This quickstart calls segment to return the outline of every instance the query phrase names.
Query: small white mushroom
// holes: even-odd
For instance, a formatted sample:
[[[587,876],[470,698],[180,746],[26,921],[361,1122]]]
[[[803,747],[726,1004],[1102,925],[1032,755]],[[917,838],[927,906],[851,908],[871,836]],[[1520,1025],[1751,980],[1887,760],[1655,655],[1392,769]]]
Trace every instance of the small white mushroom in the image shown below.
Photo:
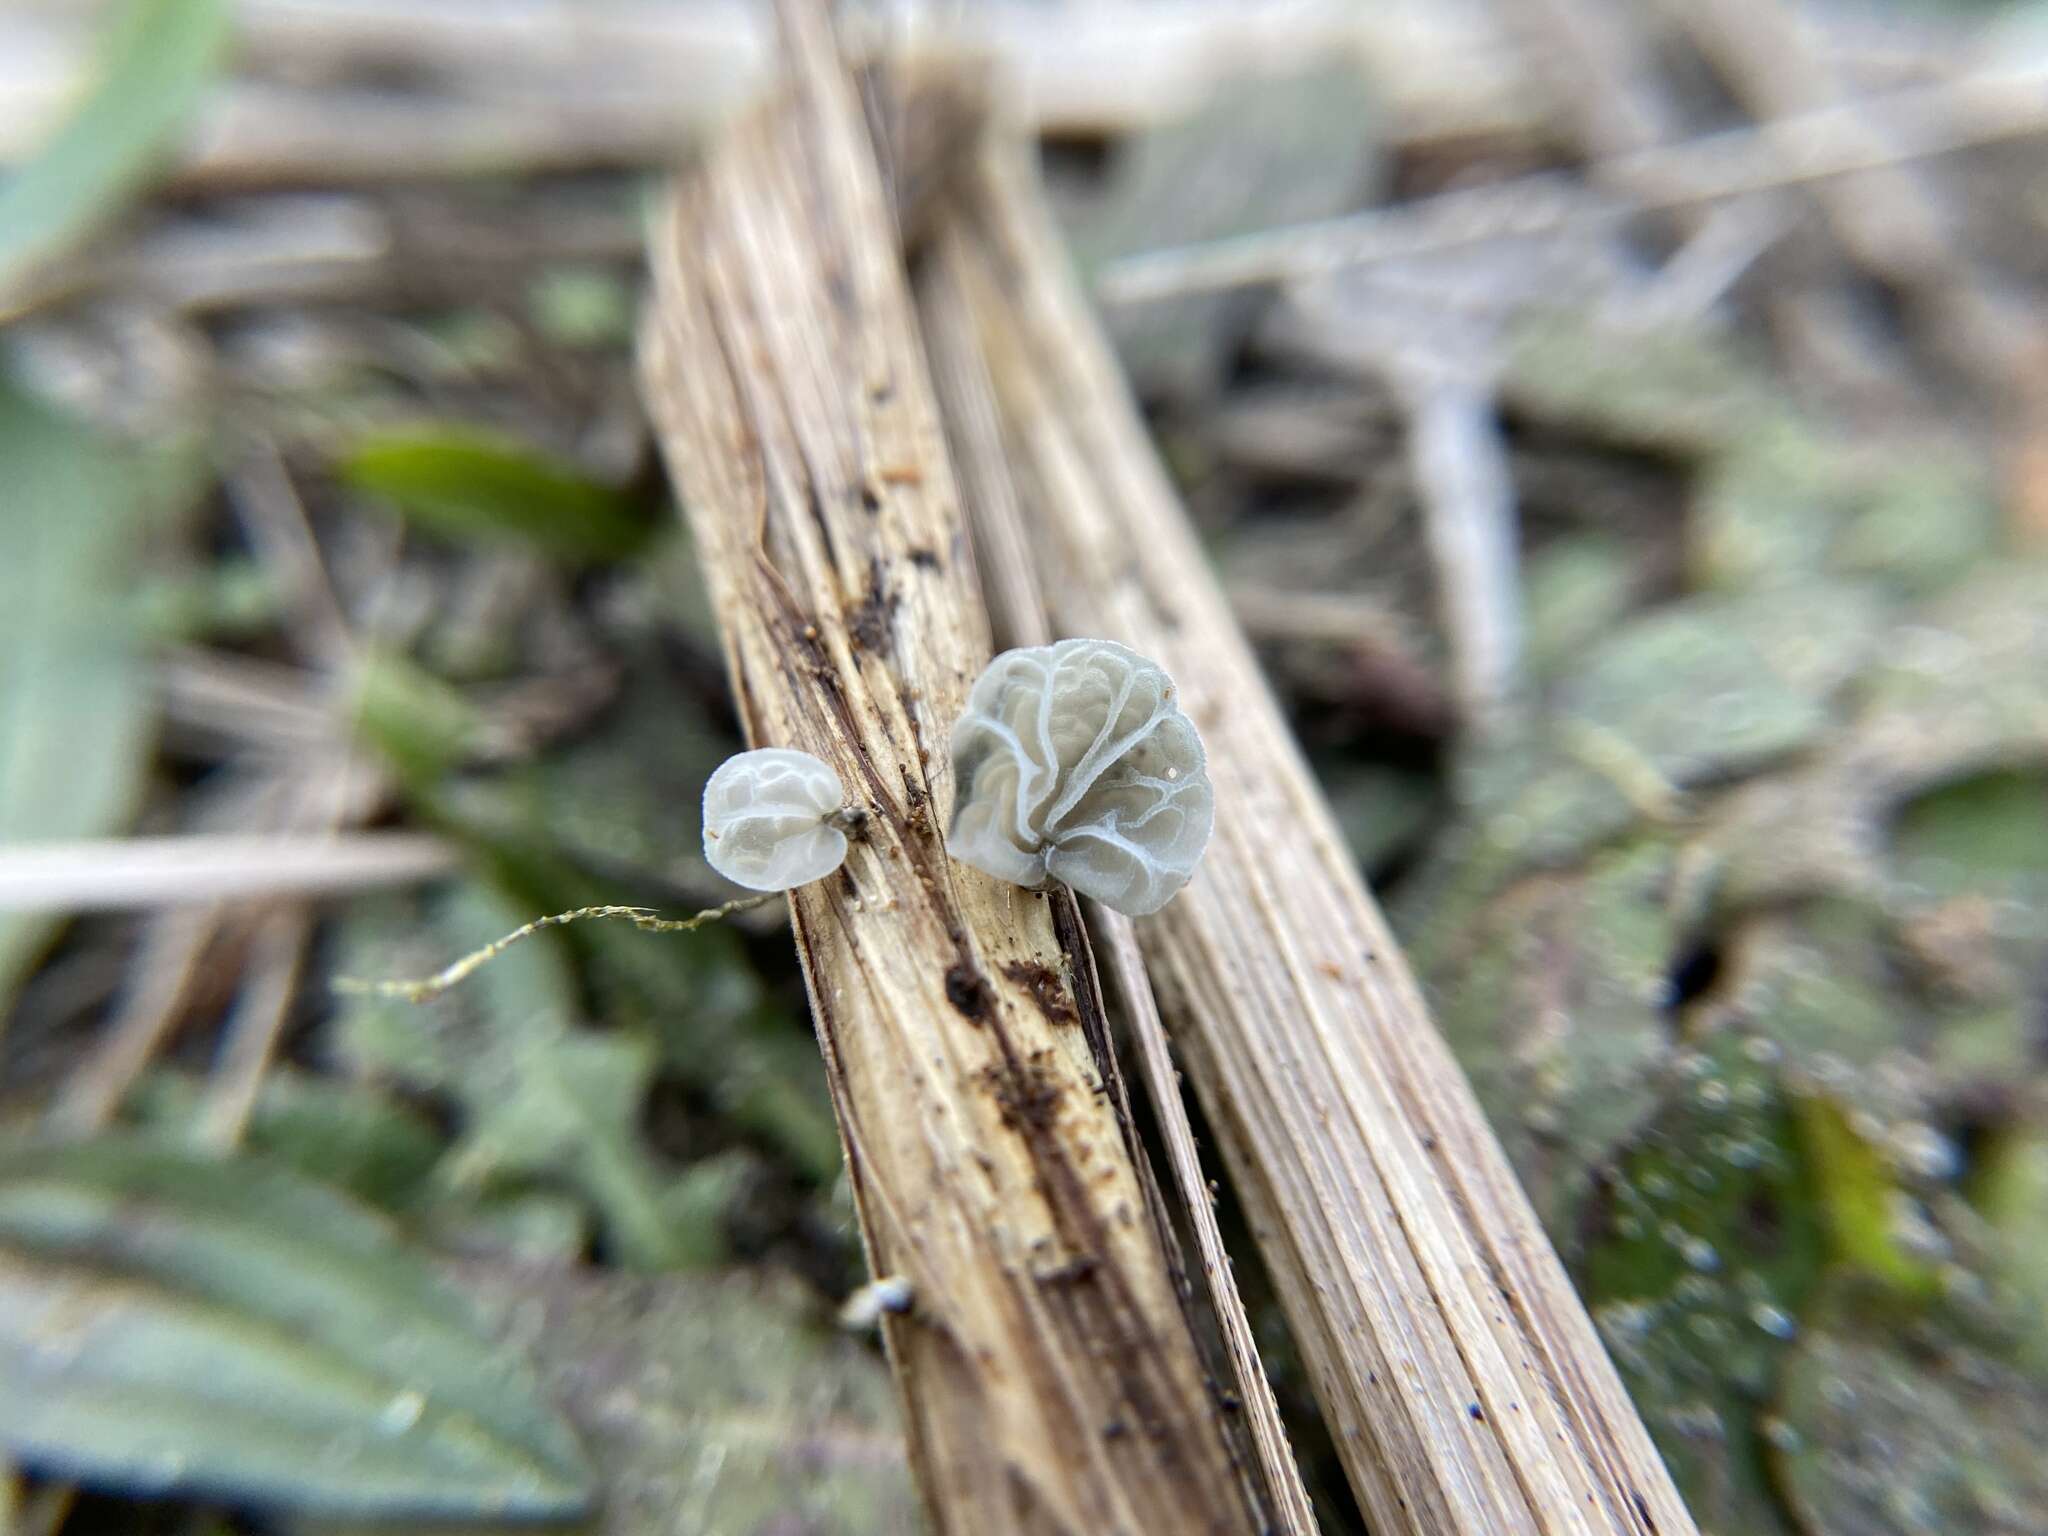
[[[706,859],[719,874],[738,885],[758,891],[785,891],[831,874],[846,858],[848,840],[841,825],[844,789],[833,768],[811,754],[779,747],[745,751],[721,764],[706,784],[703,808],[703,836]]]
[[[912,1283],[903,1277],[889,1276],[871,1280],[851,1293],[842,1305],[839,1315],[840,1326],[851,1331],[863,1331],[875,1327],[883,1316],[908,1312],[914,1303],[915,1293]]]
[[[1128,916],[1146,915],[1161,908],[1192,876],[1213,830],[1213,797],[1199,733],[1177,706],[1172,681],[1158,665],[1113,642],[1075,638],[1051,646],[1015,649],[996,657],[978,680],[950,739],[957,801],[947,845],[953,857],[1000,878],[1036,889],[1058,880]]]

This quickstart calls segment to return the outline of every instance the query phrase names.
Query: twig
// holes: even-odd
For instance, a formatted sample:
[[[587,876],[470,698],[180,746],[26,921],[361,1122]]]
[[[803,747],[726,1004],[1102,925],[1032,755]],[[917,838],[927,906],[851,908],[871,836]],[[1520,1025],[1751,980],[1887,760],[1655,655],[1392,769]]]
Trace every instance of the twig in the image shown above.
[[[242,1137],[297,993],[302,962],[312,929],[311,915],[305,905],[296,903],[271,910],[255,925],[250,954],[200,1111],[195,1134],[203,1144],[222,1149],[232,1148]]]
[[[1490,390],[1466,371],[1423,366],[1400,369],[1399,390],[1409,410],[1408,452],[1422,502],[1426,539],[1450,650],[1452,686],[1465,727],[1481,735],[1498,725],[1520,689],[1521,621],[1518,520],[1514,483]]]
[[[328,189],[478,176],[559,174],[662,165],[740,101],[755,82],[706,70],[691,89],[619,100],[600,93],[575,94],[577,82],[558,80],[544,112],[528,101],[491,101],[363,88],[314,89],[239,79],[220,88],[201,111],[181,155],[165,170],[165,185],[176,192],[215,194],[273,189]],[[18,160],[31,151],[45,104],[0,101],[0,161]]]
[[[590,919],[620,919],[648,933],[668,934],[692,931],[734,914],[755,909],[776,899],[780,893],[768,893],[734,900],[682,919],[664,918],[650,908],[619,905],[590,906],[540,917],[460,958],[429,977],[410,980],[374,980],[352,977],[335,977],[331,989],[339,995],[369,995],[398,998],[415,1003],[427,1002],[462,982],[511,946],[544,930]]]
[[[1659,326],[1680,326],[1700,322],[1791,227],[1791,215],[1774,201],[1746,201],[1725,206],[1714,216],[1700,221],[1685,242],[1662,266],[1639,302],[1640,319]]]
[[[1370,596],[1346,592],[1299,591],[1234,582],[1227,589],[1227,598],[1240,625],[1257,641],[1302,642],[1367,648],[1396,655],[1404,664],[1420,665],[1394,611]]]
[[[227,901],[338,894],[411,885],[448,875],[458,869],[459,851],[439,838],[422,833],[358,832],[329,834],[196,834],[0,846],[0,910],[108,911]]]
[[[654,293],[642,337],[643,389],[707,575],[749,740],[799,747],[827,760],[869,814],[868,831],[837,875],[791,892],[791,912],[872,1273],[907,1281],[916,1302],[882,1323],[903,1395],[911,1462],[938,1532],[1248,1534],[1260,1525],[1254,1492],[1233,1460],[1122,1118],[1085,933],[1050,903],[948,860],[941,835],[952,794],[940,754],[991,640],[968,562],[959,501],[910,307],[888,187],[917,187],[919,175],[885,177],[867,119],[824,25],[822,0],[784,7],[790,38],[788,95],[725,138],[679,186],[652,242]]]
[[[306,660],[342,669],[356,657],[350,630],[328,577],[319,545],[280,451],[270,437],[259,435],[249,443],[240,467],[226,479],[229,499],[254,548],[279,579],[282,591],[290,600],[290,612],[304,622]]]
[[[1197,245],[1152,251],[1111,264],[1101,275],[1097,291],[1106,301],[1126,304],[1233,287],[1300,280],[1349,266],[1430,254],[1477,242],[1551,232],[1594,219],[1620,219],[1641,211],[1671,209],[1836,178],[2048,131],[2048,65],[1978,74],[1813,112],[1592,163],[1583,171],[1586,182],[1617,190],[1622,200],[1604,203],[1579,191],[1571,180],[1551,173],[1439,196],[1407,208],[1383,210]],[[1865,114],[1882,113],[1895,130],[1881,145],[1852,135],[1853,127]]]
[[[1693,132],[1687,115],[1661,80],[1661,62],[1648,30],[1655,20],[1637,0],[1516,0],[1515,10],[1536,34],[1535,49],[1557,79],[1557,100],[1597,161],[1666,150]],[[1823,384],[1825,392],[1869,404],[1897,392],[1895,361],[1875,358],[1871,339],[1857,323],[1830,265],[1807,260],[1798,280],[1767,283],[1760,300],[1788,357]],[[1803,228],[1803,211],[1783,189],[1752,193],[1717,204],[1690,201],[1667,210],[1694,245],[1671,262],[1643,303],[1639,318],[1655,322],[1657,305],[1683,304],[1689,256],[1772,241]],[[1656,183],[1654,165],[1631,191],[1646,198]]]
[[[1509,0],[1503,8],[1508,24],[1527,35],[1524,40],[1552,85],[1561,113],[1575,125],[1579,137],[1596,158],[1615,158],[1685,138],[1684,117],[1662,84],[1650,38],[1644,33],[1641,7],[1630,0]]]
[[[1674,144],[1690,136],[1685,116],[1664,83],[1640,7],[1625,0],[1517,0],[1509,12],[1534,33],[1534,51],[1558,78],[1558,99],[1596,159],[1613,159]],[[1776,199],[1751,197],[1716,206],[1694,205],[1676,210],[1689,243],[1660,276],[1656,300],[1670,318],[1705,306],[1733,274],[1701,283],[1694,271],[1703,261],[1711,268],[1721,253],[1743,253],[1742,266],[1773,242],[1788,222]]]
[[[1226,1356],[1246,1410],[1254,1452],[1276,1508],[1275,1530],[1297,1536],[1313,1536],[1317,1525],[1264,1369],[1217,1220],[1212,1189],[1204,1174],[1166,1032],[1137,941],[1133,920],[1091,903],[1094,925],[1102,938],[1138,1057],[1140,1070],[1165,1143],[1168,1162],[1194,1238],[1206,1288],[1223,1339]]]
[[[140,948],[129,969],[133,982],[114,1017],[85,1060],[72,1071],[48,1116],[52,1126],[62,1134],[82,1135],[101,1129],[109,1122],[173,1025],[200,961],[222,924],[222,908],[211,905],[177,910],[154,917],[145,930]]]
[[[1906,164],[1965,142],[1973,126],[2006,137],[2017,122],[2034,132],[2048,119],[2048,75],[2040,67],[2006,78],[2031,81],[2031,100],[2008,97],[2009,85],[1980,100],[1993,76],[1949,82],[1914,93],[1859,100],[1822,50],[1809,42],[1802,21],[1777,0],[1685,0],[1667,8],[1758,117],[1774,120],[1774,128],[1806,118],[1828,122],[1827,147],[1849,174],[1820,178],[1816,189],[1836,237],[1860,264],[1904,293],[1921,311],[1927,340],[1964,370],[1983,379],[1993,400],[2033,393],[2048,346],[2048,320],[2037,303],[2006,287],[1963,249],[1939,195]],[[1970,113],[1986,109],[1987,120],[1972,125]]]
[[[1061,630],[1116,638],[1163,662],[1208,740],[1217,825],[1202,874],[1138,934],[1211,1124],[1216,1129],[1370,1525],[1384,1536],[1489,1536],[1508,1531],[1689,1535],[1694,1529],[1583,1308],[1427,1010],[1230,615],[1087,306],[1064,269],[1049,216],[1012,158],[991,162],[961,194],[956,216],[978,344],[988,359],[1044,586]]]
[[[1274,1512],[1276,1534],[1311,1536],[1317,1527],[1256,1347],[1223,1243],[1166,1036],[1129,919],[1090,902],[1089,925],[1105,944],[1148,1096],[1167,1147],[1170,1170],[1195,1242],[1208,1298],[1223,1337],[1229,1378],[1246,1410],[1251,1450]],[[954,244],[947,239],[919,271],[916,289],[936,384],[947,409],[946,426],[968,510],[973,550],[998,646],[1044,645],[1055,639],[1011,473],[992,383],[974,337]]]
[[[1686,813],[1686,798],[1650,758],[1621,734],[1591,721],[1573,719],[1564,723],[1561,744],[1568,755],[1607,780],[1642,818],[1661,826],[1675,823]]]
[[[285,755],[335,744],[343,734],[331,711],[319,702],[320,677],[301,669],[208,650],[188,649],[166,655],[158,670],[167,713],[174,725],[220,737],[231,743]]]
[[[356,186],[494,173],[511,175],[674,164],[681,150],[752,101],[769,81],[760,12],[756,5],[559,4],[559,0],[500,0],[492,5],[309,6],[294,0],[254,0],[238,9],[239,43],[274,78],[230,81],[208,104],[166,180],[179,192]],[[903,61],[940,65],[991,62],[1009,109],[1049,134],[1121,132],[1190,112],[1220,78],[1289,72],[1346,52],[1367,58],[1388,92],[1390,128],[1420,138],[1533,129],[1539,110],[1493,31],[1418,0],[1363,9],[1335,0],[1204,0],[1167,9],[1140,3],[1103,3],[1054,15],[1029,7],[936,8],[923,19],[892,12],[878,41]],[[79,28],[29,28],[20,18],[0,17],[0,52],[40,44],[51,64],[26,80],[0,81],[0,161],[20,160],[39,140],[81,50]],[[396,69],[441,76],[434,93],[277,82]]]

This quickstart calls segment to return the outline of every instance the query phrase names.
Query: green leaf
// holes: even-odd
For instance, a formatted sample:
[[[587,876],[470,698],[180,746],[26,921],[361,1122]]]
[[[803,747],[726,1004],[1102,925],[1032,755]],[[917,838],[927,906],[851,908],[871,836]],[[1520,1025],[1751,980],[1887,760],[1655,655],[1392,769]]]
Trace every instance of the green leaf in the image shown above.
[[[1891,832],[1896,870],[1909,887],[1926,899],[1945,900],[1970,894],[2027,905],[2033,912],[2048,911],[2048,774],[1998,771],[1948,783],[1902,807]]]
[[[226,0],[132,0],[116,20],[103,47],[95,84],[41,152],[0,187],[0,297],[29,271],[60,255],[143,184],[168,139],[189,114],[221,62],[229,30],[230,8]]]
[[[475,1192],[525,1178],[553,1175],[576,1189],[604,1216],[608,1233],[626,1262],[653,1270],[720,1257],[703,1232],[675,1224],[667,1181],[637,1140],[640,1112],[657,1063],[654,1041],[644,1033],[624,1030],[601,1032],[579,1028],[571,980],[556,946],[529,942],[509,949],[462,986],[425,1006],[379,997],[350,998],[336,1021],[338,1048],[357,1067],[386,1073],[416,1088],[449,1093],[464,1110],[464,1132],[445,1169],[456,1186]],[[422,923],[417,912],[399,903],[357,904],[344,947],[344,972],[365,976],[422,975],[520,925],[528,916],[475,890],[465,890]]]
[[[384,1210],[406,1210],[421,1191],[443,1150],[441,1138],[422,1114],[368,1087],[279,1065],[266,1074],[241,1141],[245,1147]],[[182,1073],[162,1071],[145,1079],[125,1108],[149,1132],[191,1139],[198,1129],[204,1101],[200,1082]]]
[[[1827,1228],[1817,1208],[1816,1176],[1779,1076],[1774,1041],[1728,1030],[1683,1057],[1665,1100],[1646,1118],[1637,1139],[1613,1161],[1601,1200],[1590,1209],[1576,1270],[1582,1292],[1635,1403],[1703,1530],[1783,1532],[1764,1474],[1758,1414],[1829,1259]]]
[[[1995,1141],[1973,1183],[1975,1200],[1995,1230],[1997,1272],[2016,1303],[2025,1360],[2037,1371],[2048,1373],[2048,1131],[2038,1126],[2026,1126]]]
[[[1809,1091],[1790,1097],[1805,1144],[1818,1174],[1818,1192],[1836,1253],[1849,1264],[1907,1296],[1932,1297],[1940,1280],[1934,1266],[1914,1257],[1898,1239],[1893,1202],[1899,1190],[1877,1151],[1859,1135],[1840,1103],[1822,1093]]]
[[[815,1324],[814,1303],[796,1284],[760,1271],[650,1278],[571,1269],[484,1272],[473,1266],[464,1275],[467,1287],[533,1357],[546,1380],[586,1425],[607,1492],[602,1527],[605,1536],[663,1536],[680,1530],[741,1533],[802,1531],[816,1536],[851,1536],[922,1530],[886,1367],[863,1342]]]
[[[1572,435],[1651,452],[1691,454],[1740,445],[1787,413],[1786,405],[1768,372],[1719,336],[1694,327],[1618,326],[1567,308],[1535,310],[1511,323],[1504,390],[1517,418],[1560,427]]]
[[[489,743],[491,732],[487,717],[452,685],[398,651],[382,650],[366,655],[355,676],[351,715],[361,736],[381,750],[404,784],[420,793],[429,790]]]
[[[123,607],[148,481],[144,465],[89,429],[28,399],[0,380],[0,464],[6,465],[7,490],[0,498],[0,842],[104,835],[123,827],[141,789],[154,723],[152,694],[130,615]],[[50,913],[0,912],[0,1015],[58,924]]]
[[[605,562],[629,557],[645,543],[653,527],[630,498],[545,455],[471,427],[449,427],[389,431],[366,438],[340,463],[340,476],[355,489],[386,500],[421,527],[447,537],[468,541],[523,542],[572,562]]]
[[[1439,1019],[1535,1205],[1553,1232],[1568,1232],[1594,1172],[1657,1106],[1671,1048],[1661,1007],[1666,969],[1679,940],[1657,894],[1668,884],[1676,855],[1660,842],[1645,839],[1597,856],[1582,875],[1531,878],[1506,899],[1481,911],[1459,930],[1460,954],[1429,957]]]
[[[653,905],[695,908],[691,887],[703,879],[697,786],[740,745],[687,691],[678,692],[671,663],[650,645],[636,644],[623,652],[627,664],[620,691],[598,721],[534,759],[433,783],[409,776],[416,814],[468,848],[524,916],[619,900],[624,892]],[[727,924],[655,938],[618,924],[588,924],[563,932],[562,945],[582,958],[588,1016],[657,1041],[661,1074],[687,1082],[717,1114],[759,1144],[774,1147],[816,1184],[831,1184],[843,1168],[843,1155],[815,1040],[801,1011],[761,986],[738,931]],[[436,970],[459,950],[417,968]]]
[[[541,273],[528,288],[528,308],[537,327],[557,344],[582,349],[625,346],[631,341],[635,300],[627,284],[616,274],[602,267],[564,266]]]
[[[309,1511],[386,1516],[570,1518],[591,1495],[583,1454],[566,1424],[542,1399],[531,1373],[483,1335],[468,1307],[403,1246],[387,1222],[332,1190],[256,1158],[212,1159],[152,1138],[113,1137],[87,1144],[0,1151],[0,1445],[31,1470],[135,1491],[192,1493]]]
[[[1845,1285],[1835,1287],[1814,1312],[1810,1328],[1787,1362],[1773,1425],[1773,1472],[1801,1531],[1876,1536],[1947,1536],[1951,1533],[2048,1533],[2048,1382],[2014,1362],[2005,1338],[1956,1317],[1905,1317],[1887,1300]]]

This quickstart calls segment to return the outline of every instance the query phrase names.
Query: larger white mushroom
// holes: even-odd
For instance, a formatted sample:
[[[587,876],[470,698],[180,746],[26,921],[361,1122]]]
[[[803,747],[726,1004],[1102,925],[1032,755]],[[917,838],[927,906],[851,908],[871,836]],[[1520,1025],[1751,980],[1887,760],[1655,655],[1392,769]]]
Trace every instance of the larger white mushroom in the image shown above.
[[[811,754],[782,747],[746,751],[723,762],[706,783],[703,808],[703,837],[706,859],[719,874],[736,884],[758,891],[784,891],[824,877],[841,866],[849,845],[843,827],[844,789],[832,767]]]
[[[1213,797],[1199,733],[1177,706],[1172,680],[1158,665],[1113,642],[1077,638],[1046,647],[1021,648],[998,655],[978,680],[950,741],[958,798],[946,844],[951,856],[997,877],[1034,889],[1058,880],[1128,916],[1154,913],[1187,883],[1205,850],[1213,825]]]

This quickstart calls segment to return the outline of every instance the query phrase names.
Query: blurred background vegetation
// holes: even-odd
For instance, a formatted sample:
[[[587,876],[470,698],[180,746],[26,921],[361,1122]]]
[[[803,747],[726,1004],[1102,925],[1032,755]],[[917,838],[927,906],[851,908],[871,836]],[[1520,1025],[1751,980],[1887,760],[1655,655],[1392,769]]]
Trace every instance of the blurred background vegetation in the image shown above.
[[[333,978],[420,975],[540,913],[598,901],[692,911],[730,896],[701,860],[697,796],[738,740],[714,627],[651,447],[630,367],[642,217],[659,171],[764,74],[767,32],[749,5],[334,0],[0,5],[0,1221],[0,1530],[197,1532],[549,1520],[624,1532],[893,1533],[917,1524],[880,1355],[834,1316],[865,1276],[801,985],[778,907],[677,937],[592,924],[539,936],[431,1005],[334,995]],[[1231,7],[1160,3],[884,11],[883,36],[996,56],[1166,456],[1353,843],[1702,1528],[1725,1533],[2048,1533],[2048,297],[2048,109],[1988,121],[1976,90],[2048,83],[2038,5],[1522,0]],[[1854,103],[1864,173],[1808,183],[1783,142],[1714,141],[1754,162],[1743,197],[1702,196],[1700,138]],[[1244,1232],[1232,1247],[1328,1531],[1361,1530]],[[1233,237],[1344,215],[1358,251],[1318,263],[1319,237],[1231,247]],[[1256,284],[1210,281],[1202,262],[1234,249],[1266,263]],[[1929,120],[1972,148],[1924,159]]]

